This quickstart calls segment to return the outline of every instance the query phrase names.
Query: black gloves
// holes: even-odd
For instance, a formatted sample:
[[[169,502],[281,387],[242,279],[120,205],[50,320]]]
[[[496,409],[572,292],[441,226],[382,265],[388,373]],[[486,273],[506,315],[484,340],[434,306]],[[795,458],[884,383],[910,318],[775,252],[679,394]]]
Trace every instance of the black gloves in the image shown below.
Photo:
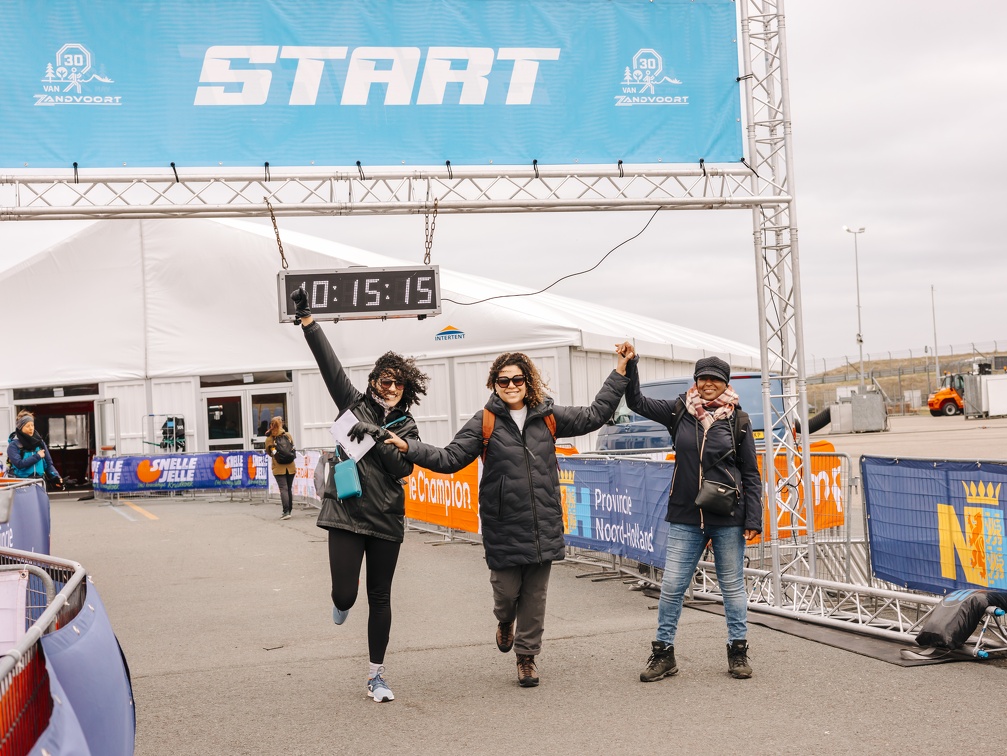
[[[295,306],[295,324],[300,324],[300,319],[311,315],[311,311],[308,305],[308,300],[307,295],[303,288],[297,288],[290,296],[291,299]]]
[[[389,431],[381,427],[371,423],[363,422],[358,422],[348,431],[348,436],[352,441],[359,442],[363,439],[364,435],[370,435],[376,442],[381,442],[390,437]]]

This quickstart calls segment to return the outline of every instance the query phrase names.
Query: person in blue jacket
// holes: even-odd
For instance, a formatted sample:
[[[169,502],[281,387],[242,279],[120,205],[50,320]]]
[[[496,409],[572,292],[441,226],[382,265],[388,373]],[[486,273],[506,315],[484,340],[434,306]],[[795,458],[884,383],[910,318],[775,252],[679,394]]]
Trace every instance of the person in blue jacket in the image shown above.
[[[23,409],[18,415],[16,421],[16,430],[10,434],[7,452],[9,471],[12,476],[20,478],[44,478],[58,487],[62,487],[62,479],[55,467],[46,444],[35,429],[34,416]]]

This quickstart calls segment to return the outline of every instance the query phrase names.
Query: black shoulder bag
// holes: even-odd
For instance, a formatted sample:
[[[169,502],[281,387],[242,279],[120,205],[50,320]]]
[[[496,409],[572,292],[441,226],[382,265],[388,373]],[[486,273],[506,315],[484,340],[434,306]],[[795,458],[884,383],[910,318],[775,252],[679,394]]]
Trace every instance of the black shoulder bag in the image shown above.
[[[702,453],[705,448],[706,432],[699,453],[699,488],[695,505],[705,512],[725,517],[733,517],[735,507],[740,497],[739,487],[716,481],[705,479],[703,473]],[[733,423],[728,423],[731,427],[732,447],[713,464],[714,469],[735,450]],[[697,436],[699,423],[697,421]]]

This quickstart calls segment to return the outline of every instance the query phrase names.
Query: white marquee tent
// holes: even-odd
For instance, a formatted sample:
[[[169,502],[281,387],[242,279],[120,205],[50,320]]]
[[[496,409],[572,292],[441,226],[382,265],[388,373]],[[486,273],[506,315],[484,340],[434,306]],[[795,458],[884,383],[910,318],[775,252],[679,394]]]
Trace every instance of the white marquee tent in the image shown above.
[[[272,227],[240,221],[175,219],[99,222],[0,273],[0,297],[8,314],[32,335],[0,363],[0,433],[6,433],[18,406],[58,403],[65,387],[80,384],[94,387],[82,398],[114,400],[120,453],[141,452],[144,441],[144,417],[155,413],[184,415],[190,451],[228,446],[208,433],[208,415],[221,391],[240,397],[243,417],[255,417],[255,391],[282,395],[290,426],[301,446],[328,445],[327,428],[334,410],[297,326],[278,323],[277,279],[280,257]],[[330,340],[359,387],[375,358],[388,349],[414,356],[431,377],[431,392],[416,412],[425,439],[442,444],[486,400],[485,375],[489,362],[501,351],[522,350],[534,357],[549,380],[553,395],[562,403],[588,403],[613,364],[612,345],[627,338],[637,343],[645,379],[687,374],[696,358],[716,353],[738,368],[759,368],[756,348],[653,319],[550,294],[500,299],[472,306],[457,304],[503,294],[527,293],[526,288],[442,269],[443,314],[423,320],[351,321],[324,325]],[[282,231],[283,249],[291,270],[328,269],[350,266],[390,267],[413,264],[304,234]],[[254,444],[252,421],[229,444]],[[437,340],[437,333],[450,327],[462,333],[460,338]],[[213,376],[240,375],[235,387]]]

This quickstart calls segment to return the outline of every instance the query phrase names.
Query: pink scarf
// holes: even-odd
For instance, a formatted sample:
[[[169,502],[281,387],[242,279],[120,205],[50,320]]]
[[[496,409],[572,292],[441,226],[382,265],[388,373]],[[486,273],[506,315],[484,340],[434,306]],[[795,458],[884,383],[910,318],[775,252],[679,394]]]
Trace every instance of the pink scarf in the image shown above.
[[[711,402],[704,403],[696,385],[694,384],[686,391],[685,404],[687,412],[694,416],[704,429],[704,434],[713,424],[716,420],[730,418],[739,402],[739,397],[729,385],[721,395]]]

